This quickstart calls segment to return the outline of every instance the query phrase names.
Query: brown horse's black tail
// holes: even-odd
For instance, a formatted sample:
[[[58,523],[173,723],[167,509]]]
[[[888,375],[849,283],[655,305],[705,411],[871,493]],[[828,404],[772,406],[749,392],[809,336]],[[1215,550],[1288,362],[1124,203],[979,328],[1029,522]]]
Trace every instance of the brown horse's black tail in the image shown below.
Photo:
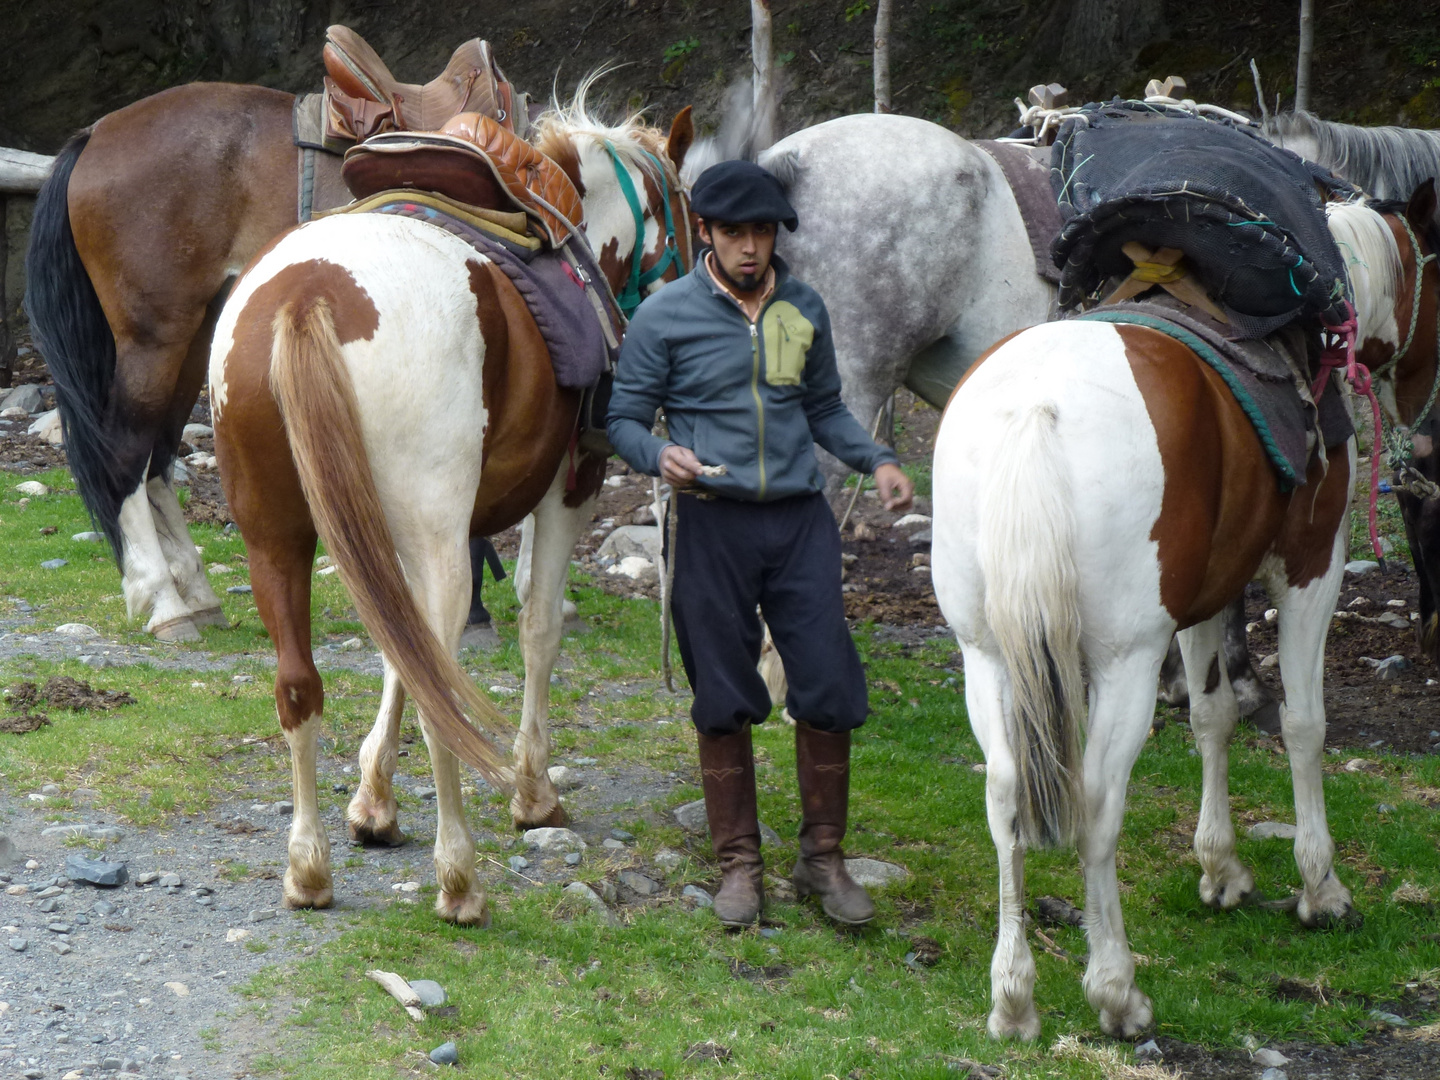
[[[364,623],[443,744],[498,787],[510,783],[500,750],[465,714],[497,734],[510,727],[504,716],[475,686],[430,628],[406,582],[366,450],[353,383],[345,367],[330,308],[322,298],[308,305],[284,304],[274,317],[270,380],[312,517]]]
[[[70,138],[57,156],[49,176],[37,196],[26,259],[27,284],[25,306],[34,342],[55,382],[67,458],[79,492],[95,523],[103,530],[123,567],[119,515],[122,502],[135,488],[134,477],[120,476],[118,457],[107,434],[105,419],[116,366],[115,340],[72,235],[68,204],[68,187],[73,170],[91,135],[87,129]]]

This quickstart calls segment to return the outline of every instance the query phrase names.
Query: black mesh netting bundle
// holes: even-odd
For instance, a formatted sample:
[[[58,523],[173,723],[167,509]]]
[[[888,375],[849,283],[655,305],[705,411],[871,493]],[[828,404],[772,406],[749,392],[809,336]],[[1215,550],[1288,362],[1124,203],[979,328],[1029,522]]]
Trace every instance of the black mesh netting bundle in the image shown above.
[[[1111,276],[1127,276],[1135,266],[1120,248],[1133,240],[1152,250],[1179,248],[1201,284],[1225,310],[1238,337],[1259,338],[1303,316],[1317,316],[1329,324],[1342,321],[1347,293],[1344,261],[1326,225],[1319,188],[1349,193],[1349,186],[1239,125],[1197,117],[1179,109],[1117,101],[1087,107],[1064,123],[1052,149],[1051,180],[1065,224],[1053,247],[1054,260],[1061,269],[1060,305],[1075,306]]]

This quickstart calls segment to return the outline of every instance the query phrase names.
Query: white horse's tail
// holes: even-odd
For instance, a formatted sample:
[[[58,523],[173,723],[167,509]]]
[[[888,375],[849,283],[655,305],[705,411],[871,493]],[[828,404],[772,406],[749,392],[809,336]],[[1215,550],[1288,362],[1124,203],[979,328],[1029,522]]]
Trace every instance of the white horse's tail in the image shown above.
[[[1081,667],[1078,577],[1073,555],[1075,528],[1072,490],[1057,430],[1058,413],[1055,404],[1046,402],[1020,409],[1002,433],[981,500],[977,554],[985,587],[985,615],[1007,670],[1012,691],[1005,732],[1017,768],[1018,836],[1027,847],[1054,847],[1073,843],[1083,815],[1080,786],[1085,691]]]

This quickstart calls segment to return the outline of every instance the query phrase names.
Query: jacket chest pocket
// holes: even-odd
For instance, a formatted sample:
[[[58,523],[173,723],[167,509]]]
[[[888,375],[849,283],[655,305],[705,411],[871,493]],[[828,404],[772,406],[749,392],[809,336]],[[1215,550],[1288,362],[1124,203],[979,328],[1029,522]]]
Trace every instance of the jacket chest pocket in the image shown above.
[[[774,386],[800,386],[808,351],[814,339],[814,327],[792,303],[779,301],[769,306],[762,319],[766,366],[765,377],[767,384]]]

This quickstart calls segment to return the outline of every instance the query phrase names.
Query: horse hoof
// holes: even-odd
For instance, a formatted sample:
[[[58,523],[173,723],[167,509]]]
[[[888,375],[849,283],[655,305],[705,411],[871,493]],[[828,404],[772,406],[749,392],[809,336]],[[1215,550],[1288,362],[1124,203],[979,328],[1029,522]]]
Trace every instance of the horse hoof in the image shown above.
[[[491,921],[491,915],[486,894],[482,889],[460,894],[453,894],[442,891],[438,894],[435,905],[436,914],[444,920],[463,926],[472,926],[480,928],[488,928]]]
[[[1018,1016],[1013,1016],[997,1007],[991,1012],[987,1022],[987,1031],[991,1038],[1000,1041],[1016,1040],[1026,1042],[1032,1042],[1038,1039],[1041,1031],[1041,1021],[1032,1003]]]
[[[512,820],[516,831],[525,831],[533,828],[550,827],[563,827],[570,824],[571,818],[561,804],[557,802],[548,812],[541,814],[538,810],[527,812],[519,810],[512,806]]]
[[[358,825],[352,821],[346,821],[350,841],[366,847],[397,847],[408,843],[409,837],[401,831],[398,822],[392,821],[388,827],[379,827],[374,817],[367,817],[363,823]]]
[[[1208,906],[1223,911],[1230,911],[1246,903],[1255,893],[1253,875],[1242,867],[1242,872],[1236,874],[1231,878],[1218,884],[1208,875],[1202,875],[1199,890],[1200,899]]]
[[[1357,930],[1363,927],[1364,919],[1360,912],[1348,902],[1334,910],[1309,906],[1303,900],[1297,907],[1297,915],[1302,925],[1310,929],[1322,929]]]
[[[201,640],[201,634],[189,615],[178,617],[150,627],[150,631],[158,641],[167,642],[193,642]]]
[[[283,906],[288,909],[314,909],[330,907],[333,901],[333,888],[328,884],[316,888],[299,885],[294,879],[291,871],[287,871],[283,880]]]
[[[229,628],[231,624],[220,606],[190,612],[189,619],[197,626],[214,626]]]
[[[1148,997],[1137,990],[1132,990],[1129,995],[1130,999],[1124,1011],[1118,1013],[1109,1009],[1102,1009],[1099,1014],[1099,1021],[1102,1031],[1113,1038],[1127,1041],[1131,1041],[1153,1030],[1153,1005]]]

